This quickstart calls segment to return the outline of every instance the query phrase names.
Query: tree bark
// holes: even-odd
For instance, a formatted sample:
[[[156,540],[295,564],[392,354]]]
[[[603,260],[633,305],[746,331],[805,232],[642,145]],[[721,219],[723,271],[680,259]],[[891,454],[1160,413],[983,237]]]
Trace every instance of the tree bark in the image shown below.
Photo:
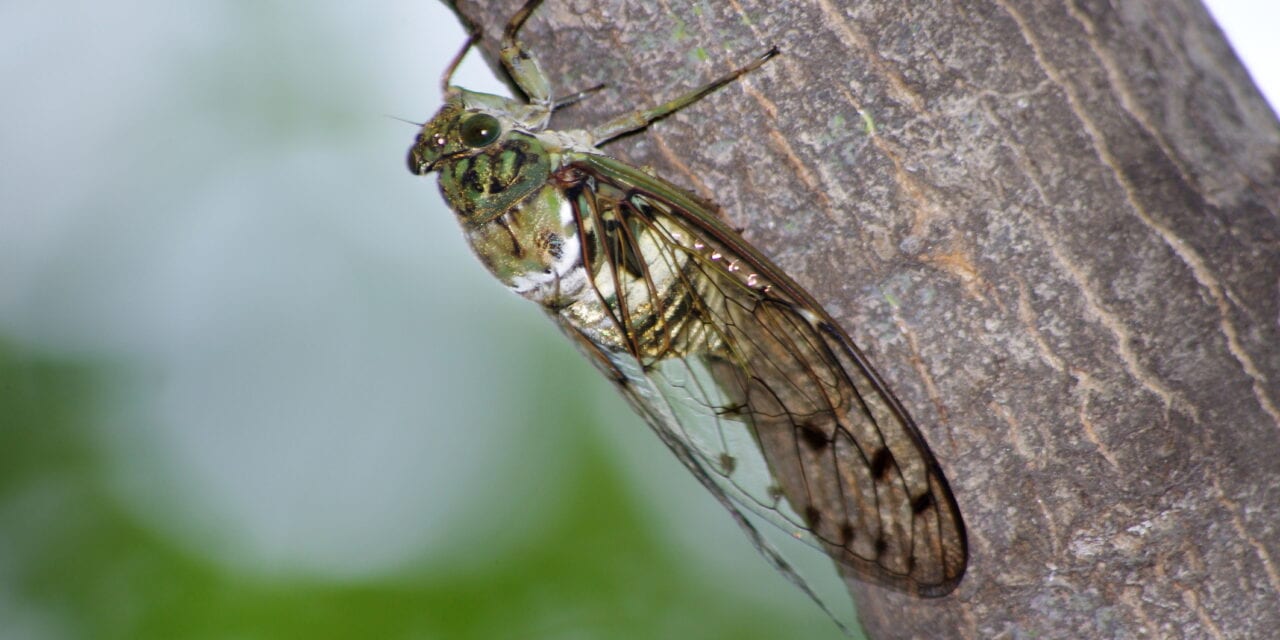
[[[951,481],[968,526],[972,554],[968,574],[953,595],[925,601],[854,583],[851,588],[870,638],[1273,638],[1280,619],[1280,126],[1203,7],[1193,0],[940,2],[773,0],[547,0],[522,35],[561,95],[606,82],[608,89],[557,116],[556,128],[569,128],[666,99],[778,45],[783,55],[740,83],[608,149],[611,154],[656,172],[720,204],[745,236],[814,294],[862,347],[917,421]],[[458,14],[483,28],[482,50],[494,62],[502,26],[520,2],[459,0]]]

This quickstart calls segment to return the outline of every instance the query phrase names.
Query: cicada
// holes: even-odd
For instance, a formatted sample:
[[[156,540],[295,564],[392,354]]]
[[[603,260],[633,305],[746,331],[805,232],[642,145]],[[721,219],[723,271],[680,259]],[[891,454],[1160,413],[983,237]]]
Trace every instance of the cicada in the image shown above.
[[[599,148],[622,135],[635,132],[701,99],[765,64],[777,50],[664,104],[622,115],[588,130],[548,131],[551,112],[583,95],[557,101],[535,58],[517,36],[540,0],[529,0],[506,25],[499,59],[524,99],[511,99],[451,86],[450,77],[476,37],[471,37],[443,76],[444,106],[421,129],[408,154],[408,169],[417,176],[438,172],[440,188],[476,255],[495,277],[514,292],[540,305],[609,379],[690,472],[720,501],[769,561],[812,597],[813,592],[745,515],[751,511],[829,554],[843,574],[922,597],[944,596],[959,584],[967,564],[966,534],[959,509],[941,469],[911,418],[849,337],[812,296],[725,223],[715,206],[660,178],[605,155]]]

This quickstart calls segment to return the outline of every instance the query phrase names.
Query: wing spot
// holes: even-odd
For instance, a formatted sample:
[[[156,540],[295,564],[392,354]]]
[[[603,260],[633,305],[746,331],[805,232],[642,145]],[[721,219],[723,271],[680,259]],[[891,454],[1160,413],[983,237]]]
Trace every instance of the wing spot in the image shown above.
[[[784,494],[782,488],[778,485],[774,484],[767,487],[767,493],[771,500],[776,504],[782,500]]]
[[[719,457],[719,464],[723,473],[726,475],[732,475],[736,467],[737,462],[735,457],[726,453],[721,453]]]
[[[875,479],[884,479],[895,464],[892,452],[886,447],[882,447],[873,454],[870,464],[872,475]]]
[[[805,507],[804,514],[804,518],[807,525],[810,529],[816,529],[821,522],[822,516],[820,511],[814,505],[809,505]]]
[[[850,521],[846,521],[841,525],[840,534],[841,545],[847,548],[854,540],[856,532]]]
[[[815,452],[819,452],[827,448],[830,444],[831,440],[827,434],[819,427],[810,422],[802,422],[797,425],[797,429],[801,438],[810,449]]]
[[[886,540],[882,537],[876,539],[874,547],[875,549],[875,553],[877,558],[881,557],[887,552],[888,548],[888,544]]]
[[[932,507],[934,503],[932,493],[926,492],[913,499],[911,505],[913,513],[918,515]]]

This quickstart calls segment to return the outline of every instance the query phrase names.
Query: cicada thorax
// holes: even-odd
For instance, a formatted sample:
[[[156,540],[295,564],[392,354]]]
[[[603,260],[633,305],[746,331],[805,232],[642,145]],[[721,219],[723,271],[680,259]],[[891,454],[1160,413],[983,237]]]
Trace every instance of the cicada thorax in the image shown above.
[[[559,307],[571,303],[582,287],[581,260],[576,225],[566,221],[566,204],[561,191],[553,185],[543,184],[536,187],[502,210],[469,219],[460,213],[464,234],[479,259],[496,278],[516,293],[547,307]]]
[[[502,121],[486,112],[467,111],[450,102],[426,126],[409,154],[410,169],[427,167],[439,173],[439,188],[457,217],[475,254],[494,276],[517,293],[541,302],[541,297],[557,295],[557,283],[572,271],[578,255],[574,238],[575,226],[566,224],[562,192],[548,181],[553,168],[560,156],[535,134],[511,129],[504,131]],[[456,100],[481,95],[461,92]]]
[[[482,225],[501,215],[546,184],[551,171],[552,160],[545,146],[533,135],[521,132],[509,132],[497,143],[477,149],[471,154],[461,155],[443,162],[440,171],[439,184],[445,198],[467,225]]]

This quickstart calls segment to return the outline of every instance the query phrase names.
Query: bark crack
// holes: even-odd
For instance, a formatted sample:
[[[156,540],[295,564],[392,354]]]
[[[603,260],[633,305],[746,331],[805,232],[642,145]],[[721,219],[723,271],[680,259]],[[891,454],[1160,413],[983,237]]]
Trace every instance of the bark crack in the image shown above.
[[[1199,421],[1199,409],[1168,387],[1154,374],[1146,370],[1132,347],[1133,336],[1124,322],[1107,308],[1091,285],[1089,276],[1068,256],[1066,251],[1043,226],[1041,222],[1033,217],[1032,221],[1053,257],[1079,285],[1082,296],[1088,308],[1116,338],[1119,354],[1127,369],[1134,378],[1168,405],[1177,408]],[[1050,66],[1044,53],[1023,15],[1003,0],[996,1],[1016,23],[1042,70],[1064,92],[1069,106],[1080,124],[1093,139],[1093,147],[1100,163],[1112,168],[1129,203],[1144,221],[1148,220],[1129,186],[1115,168],[1114,160],[1099,141],[1096,127],[1083,111],[1077,95],[1054,68]],[[1046,206],[1050,203],[1023,153],[1017,153],[1019,161],[1041,200]]]
[[[825,23],[834,28],[834,34],[855,53],[868,60],[871,68],[888,82],[889,93],[898,103],[906,104],[918,112],[924,113],[924,100],[910,88],[904,79],[887,64],[863,34],[857,32],[849,26],[853,22],[844,16],[830,0],[817,0],[817,4],[826,17]]]
[[[1072,111],[1090,139],[1101,164],[1111,170],[1115,182],[1123,191],[1125,199],[1140,221],[1158,237],[1186,266],[1199,286],[1206,290],[1215,303],[1221,329],[1227,340],[1228,349],[1252,384],[1254,396],[1260,408],[1269,415],[1276,426],[1280,428],[1280,411],[1265,393],[1266,377],[1257,367],[1241,343],[1236,329],[1230,318],[1230,308],[1223,291],[1223,287],[1198,252],[1166,225],[1156,220],[1142,203],[1132,182],[1112,153],[1105,136],[1083,105],[1078,91],[1044,55],[1039,44],[1024,24],[1025,18],[1006,5],[1010,14],[1024,32],[1024,36],[1044,71],[1063,91]],[[1172,160],[1172,155],[1156,135],[1157,146]],[[1149,126],[1126,107],[1127,111],[1145,127]],[[1172,164],[1181,172],[1177,162],[1173,160]],[[1091,49],[1097,53],[1097,46]]]
[[[1231,517],[1232,523],[1238,534],[1252,547],[1259,558],[1273,590],[1280,594],[1280,573],[1265,546],[1249,533],[1241,516],[1241,510],[1236,502],[1227,497],[1221,486],[1219,478],[1215,476],[1212,480],[1219,501],[1226,509]]]

